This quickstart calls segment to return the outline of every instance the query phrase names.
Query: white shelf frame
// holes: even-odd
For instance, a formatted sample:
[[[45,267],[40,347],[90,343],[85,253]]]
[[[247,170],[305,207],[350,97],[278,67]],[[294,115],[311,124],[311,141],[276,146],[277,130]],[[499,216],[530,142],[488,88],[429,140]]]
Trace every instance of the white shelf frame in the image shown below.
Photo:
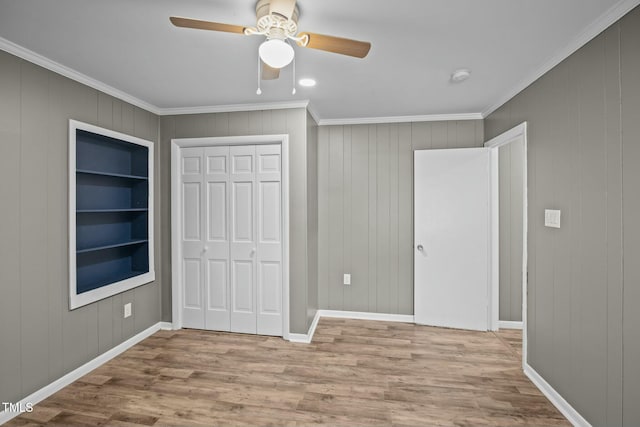
[[[154,239],[154,146],[153,142],[71,119],[69,123],[69,250],[69,309],[73,310],[151,282],[155,280]],[[148,149],[148,206],[147,210],[148,228],[148,247],[149,271],[140,275],[108,284],[96,289],[78,294],[76,271],[77,266],[76,227],[76,140],[77,130],[81,130],[143,146]]]

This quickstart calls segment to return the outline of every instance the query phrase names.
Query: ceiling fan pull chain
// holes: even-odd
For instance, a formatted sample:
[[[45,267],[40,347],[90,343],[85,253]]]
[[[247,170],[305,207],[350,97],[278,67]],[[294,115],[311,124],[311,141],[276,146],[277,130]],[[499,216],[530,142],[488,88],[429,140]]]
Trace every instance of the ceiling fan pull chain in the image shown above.
[[[292,84],[293,88],[292,91],[292,95],[295,95],[296,93],[296,85],[295,74],[296,66],[295,68],[296,61],[294,56],[293,62],[292,77]]]
[[[258,52],[258,56],[257,67],[258,68],[257,75],[257,85],[258,87],[256,93],[257,95],[261,95],[262,93],[260,85],[261,85],[261,59],[259,54]]]

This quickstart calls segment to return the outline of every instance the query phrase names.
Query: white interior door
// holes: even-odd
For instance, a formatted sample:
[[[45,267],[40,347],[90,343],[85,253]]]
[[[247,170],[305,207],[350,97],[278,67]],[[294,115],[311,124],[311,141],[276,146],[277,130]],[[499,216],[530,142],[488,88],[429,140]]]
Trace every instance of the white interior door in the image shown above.
[[[490,229],[490,184],[489,151],[486,147],[468,149],[422,150],[414,152],[414,310],[415,322],[419,324],[477,330],[489,330],[488,302],[490,261],[489,257]]]
[[[216,330],[283,336],[282,226],[281,151],[280,145],[259,145],[255,146],[226,146],[201,148],[185,148],[181,149],[182,269],[182,299],[183,327]]]
[[[184,327],[204,329],[205,325],[204,306],[204,269],[202,258],[204,247],[203,219],[204,215],[204,201],[203,148],[184,148],[181,154],[180,171],[181,175],[182,211],[182,269],[182,309],[183,315],[182,322]]]

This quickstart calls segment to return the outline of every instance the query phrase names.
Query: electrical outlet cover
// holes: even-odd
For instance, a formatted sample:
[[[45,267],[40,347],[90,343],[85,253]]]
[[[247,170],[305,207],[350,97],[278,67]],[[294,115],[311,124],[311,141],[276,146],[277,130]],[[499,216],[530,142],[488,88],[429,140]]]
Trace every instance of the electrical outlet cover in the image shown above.
[[[545,209],[545,221],[544,223],[546,227],[556,228],[560,228],[560,224],[561,212],[562,211],[558,210]]]

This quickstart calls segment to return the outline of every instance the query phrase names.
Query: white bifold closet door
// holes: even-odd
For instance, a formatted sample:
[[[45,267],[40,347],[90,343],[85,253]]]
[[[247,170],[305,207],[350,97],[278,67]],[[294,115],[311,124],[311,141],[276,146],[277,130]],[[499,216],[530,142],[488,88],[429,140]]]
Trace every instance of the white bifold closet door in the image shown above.
[[[282,267],[282,237],[281,156],[280,145],[259,145],[255,146],[235,146],[182,148],[182,183],[183,315],[183,327],[192,328],[283,336]]]

